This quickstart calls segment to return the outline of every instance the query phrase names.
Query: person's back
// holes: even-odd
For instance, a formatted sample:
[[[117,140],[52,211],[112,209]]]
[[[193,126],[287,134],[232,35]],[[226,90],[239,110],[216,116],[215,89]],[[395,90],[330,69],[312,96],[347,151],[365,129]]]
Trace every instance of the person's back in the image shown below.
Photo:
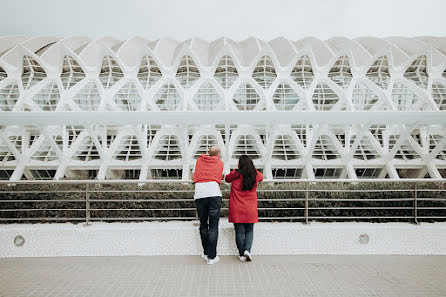
[[[228,216],[229,222],[234,223],[254,223],[258,222],[257,199],[257,188],[258,182],[263,181],[263,174],[256,170],[257,176],[256,174],[255,182],[253,186],[250,190],[243,190],[243,177],[238,170],[234,170],[226,176],[225,180],[231,184],[229,212]]]
[[[238,169],[234,170],[226,176],[225,181],[232,184],[229,201],[229,222],[235,223],[234,225],[236,236],[236,244],[239,251],[239,257],[241,261],[252,261],[251,250],[254,231],[253,233],[254,223],[258,223],[257,194],[256,190],[258,182],[263,181],[263,174],[256,170],[251,159],[246,155],[242,155],[239,160]]]
[[[210,264],[214,264],[220,260],[216,255],[216,250],[218,238],[218,228],[220,213],[222,199],[222,195],[220,189],[220,184],[223,177],[223,163],[220,159],[220,151],[218,147],[211,147],[209,151],[209,155],[203,154],[197,159],[193,176],[193,180],[195,184],[195,192],[194,197],[200,222],[200,235],[203,248],[203,252],[202,257]]]

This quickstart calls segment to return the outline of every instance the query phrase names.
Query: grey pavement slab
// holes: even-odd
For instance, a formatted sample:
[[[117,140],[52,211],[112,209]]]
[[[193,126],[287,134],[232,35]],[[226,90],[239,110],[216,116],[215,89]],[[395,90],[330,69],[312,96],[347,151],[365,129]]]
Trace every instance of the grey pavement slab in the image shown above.
[[[283,296],[416,296],[446,296],[446,256],[303,256],[256,256],[253,262],[243,263],[233,256],[222,256],[219,264],[207,265],[199,256],[97,257],[20,258],[12,258],[0,259],[0,297],[21,296],[79,296],[108,296],[152,296],[156,297],[171,296],[266,296],[270,297]]]

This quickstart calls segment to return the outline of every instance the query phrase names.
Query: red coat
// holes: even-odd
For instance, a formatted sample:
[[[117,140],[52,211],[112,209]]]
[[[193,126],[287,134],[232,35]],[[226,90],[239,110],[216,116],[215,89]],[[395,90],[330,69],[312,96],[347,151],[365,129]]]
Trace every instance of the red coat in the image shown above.
[[[234,170],[224,178],[227,183],[232,183],[229,200],[229,222],[234,223],[258,223],[257,197],[257,193],[256,191],[258,182],[263,181],[263,175],[258,170],[257,173],[256,182],[253,187],[250,191],[242,191],[242,181],[243,177],[235,170]]]

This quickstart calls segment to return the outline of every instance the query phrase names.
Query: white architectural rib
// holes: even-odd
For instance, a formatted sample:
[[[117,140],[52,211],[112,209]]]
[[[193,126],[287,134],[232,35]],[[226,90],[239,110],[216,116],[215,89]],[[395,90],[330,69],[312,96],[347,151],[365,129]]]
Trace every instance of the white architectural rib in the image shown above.
[[[240,154],[249,154],[268,179],[297,178],[446,178],[446,172],[446,62],[444,38],[422,37],[414,39],[398,37],[383,39],[368,37],[353,39],[337,37],[324,42],[312,37],[293,42],[282,37],[267,42],[252,37],[238,43],[225,37],[209,42],[196,38],[180,42],[166,38],[151,42],[137,36],[123,42],[107,36],[93,41],[86,37],[42,37],[34,38],[6,37],[0,40],[0,177],[9,179],[120,178],[173,178],[188,180],[198,153],[207,151],[210,145],[216,144],[221,147],[226,172],[235,167]]]

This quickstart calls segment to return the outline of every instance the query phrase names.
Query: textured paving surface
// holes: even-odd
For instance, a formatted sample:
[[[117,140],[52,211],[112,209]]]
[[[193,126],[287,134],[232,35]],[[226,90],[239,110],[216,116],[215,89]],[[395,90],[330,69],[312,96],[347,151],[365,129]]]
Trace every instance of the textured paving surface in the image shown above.
[[[75,257],[53,258],[18,258],[0,259],[0,296],[96,296],[154,296],[158,297],[169,296],[266,296],[270,297],[283,296],[410,296],[446,296],[446,256],[257,256],[252,263],[241,263],[235,257],[225,256],[218,264],[209,266],[197,256],[154,256],[150,257]]]

